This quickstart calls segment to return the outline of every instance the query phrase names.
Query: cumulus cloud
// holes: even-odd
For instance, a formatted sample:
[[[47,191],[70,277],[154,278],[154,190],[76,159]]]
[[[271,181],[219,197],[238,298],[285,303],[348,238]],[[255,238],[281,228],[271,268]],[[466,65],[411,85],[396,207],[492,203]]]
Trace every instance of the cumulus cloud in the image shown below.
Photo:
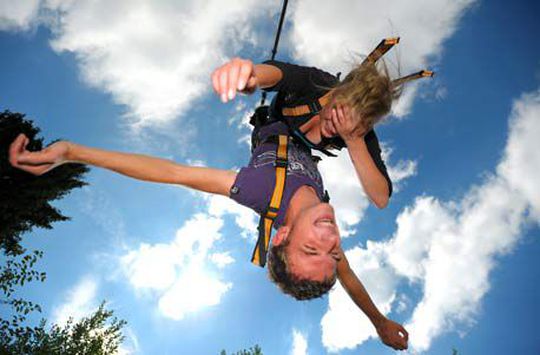
[[[75,322],[92,313],[97,307],[96,297],[98,286],[98,282],[94,279],[92,277],[86,276],[79,281],[73,288],[69,290],[64,298],[64,302],[60,305],[55,307],[52,311],[52,322],[64,326],[70,317],[74,319]]]
[[[195,215],[178,230],[174,239],[168,243],[159,243],[151,245],[143,243],[136,249],[132,250],[121,258],[121,263],[131,285],[138,290],[149,290],[154,292],[158,299],[158,308],[164,316],[177,320],[182,319],[188,312],[195,312],[206,307],[218,304],[225,293],[232,287],[232,283],[221,280],[221,276],[210,265],[217,265],[220,269],[234,261],[227,253],[212,253],[215,242],[221,239],[222,235],[220,231],[223,225],[222,219],[206,214],[200,213]]]
[[[236,224],[241,230],[241,236],[249,240],[256,241],[258,234],[257,228],[258,226],[259,216],[252,210],[238,204],[229,198],[219,195],[207,196],[208,212],[211,216],[222,217],[227,214],[233,216]]]
[[[69,52],[75,55],[85,82],[110,94],[114,101],[127,107],[127,115],[133,118],[132,122],[144,125],[164,123],[184,114],[195,100],[199,99],[210,91],[210,72],[229,57],[237,54],[243,47],[256,44],[256,36],[253,25],[272,9],[279,10],[278,4],[272,1],[240,0],[228,1],[225,7],[220,0],[190,1],[109,1],[35,0],[31,1],[0,1],[0,30],[26,30],[34,23],[40,23],[51,28],[54,35],[50,45],[57,52]]]
[[[345,150],[338,154],[338,158],[324,158],[319,164],[319,169],[323,178],[324,183],[330,194],[332,204],[336,211],[336,216],[342,237],[352,236],[355,232],[354,226],[362,220],[364,214],[370,203],[361,186],[355,170],[347,151]],[[393,164],[391,157],[392,150],[388,144],[381,144],[382,155],[387,165],[388,172],[391,178],[394,188],[394,192],[398,192],[401,184],[404,180],[416,174],[417,161],[409,160],[400,160]]]
[[[401,42],[398,46],[398,52],[385,55],[395,64],[397,55],[402,73],[407,74],[437,62],[435,60],[442,54],[444,41],[454,33],[463,14],[476,1],[472,0],[456,1],[445,0],[423,1],[401,1],[391,0],[376,2],[365,0],[349,0],[335,1],[308,0],[295,3],[291,10],[292,30],[290,41],[295,58],[301,61],[325,68],[333,72],[341,71],[345,73],[350,69],[351,53],[368,54],[378,43],[383,38],[394,36],[401,36]],[[394,113],[399,116],[409,114],[418,84],[408,85],[401,100],[394,108]],[[391,70],[396,65],[390,65]]]
[[[307,355],[308,353],[307,336],[298,330],[297,329],[293,329],[292,333],[293,339],[293,344],[291,350],[291,355]]]
[[[330,292],[328,310],[321,320],[323,345],[331,352],[336,352],[345,348],[351,349],[370,338],[376,336],[376,331],[370,322],[352,301],[341,285],[337,283],[335,288]],[[383,244],[368,241],[365,249],[357,247],[345,252],[351,266],[370,294],[374,302],[383,314],[388,313],[396,296],[397,279],[394,271],[385,265],[384,260],[385,251]]]
[[[461,200],[445,202],[429,196],[418,197],[412,205],[404,209],[397,218],[397,229],[390,239],[384,242],[368,242],[366,250],[356,247],[347,253],[353,268],[360,276],[383,313],[388,313],[395,305],[396,311],[403,311],[403,301],[395,301],[397,284],[405,279],[423,292],[421,298],[414,308],[411,318],[407,323],[412,347],[420,351],[428,350],[435,337],[464,325],[469,326],[474,323],[482,298],[490,288],[489,275],[497,262],[497,257],[513,250],[525,228],[533,223],[540,224],[540,191],[536,183],[540,178],[540,157],[534,153],[540,131],[540,91],[524,95],[515,101],[509,122],[509,135],[503,156],[494,173],[486,177],[480,185],[471,187],[466,197]],[[329,308],[321,322],[323,330],[323,343],[329,349],[335,351],[356,346],[375,334],[368,322],[347,298],[339,286],[329,297]],[[357,254],[370,254],[371,262],[358,258]],[[376,285],[369,280],[370,272],[375,274]]]
[[[35,20],[39,10],[40,0],[15,1],[7,0],[0,0],[0,30],[12,30],[21,31],[28,30],[32,25]]]

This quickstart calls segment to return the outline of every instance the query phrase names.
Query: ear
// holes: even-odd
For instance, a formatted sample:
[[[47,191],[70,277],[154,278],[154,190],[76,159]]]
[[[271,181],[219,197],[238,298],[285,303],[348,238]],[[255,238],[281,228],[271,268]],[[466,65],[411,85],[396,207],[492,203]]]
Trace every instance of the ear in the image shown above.
[[[286,226],[282,226],[277,230],[276,234],[272,239],[272,244],[273,246],[277,246],[279,245],[288,238],[290,231],[290,227]]]

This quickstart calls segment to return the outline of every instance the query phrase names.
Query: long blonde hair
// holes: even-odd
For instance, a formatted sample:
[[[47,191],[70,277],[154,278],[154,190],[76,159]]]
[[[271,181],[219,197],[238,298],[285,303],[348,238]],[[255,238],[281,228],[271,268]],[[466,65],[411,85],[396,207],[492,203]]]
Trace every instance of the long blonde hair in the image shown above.
[[[401,96],[401,86],[395,86],[389,76],[387,67],[384,61],[379,61],[380,65],[367,61],[362,64],[358,64],[355,68],[348,73],[344,80],[335,86],[332,91],[332,98],[337,104],[348,104],[357,117],[359,117],[358,128],[371,128],[391,111],[392,102]]]

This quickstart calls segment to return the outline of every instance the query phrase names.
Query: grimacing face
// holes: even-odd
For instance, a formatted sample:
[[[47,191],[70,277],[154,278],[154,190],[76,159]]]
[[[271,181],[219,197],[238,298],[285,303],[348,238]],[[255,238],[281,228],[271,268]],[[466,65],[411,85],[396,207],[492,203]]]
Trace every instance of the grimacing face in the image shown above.
[[[335,220],[335,216],[333,207],[326,203],[320,203],[301,212],[294,221],[292,227],[280,227],[287,228],[286,233],[278,233],[274,239],[274,245],[280,244],[283,240],[288,239],[289,244],[286,248],[287,261],[290,272],[301,279],[308,279],[316,281],[322,281],[326,278],[332,278],[336,271],[337,263],[341,257],[340,234]]]
[[[330,138],[338,135],[337,131],[332,121],[332,115],[336,113],[332,110],[334,107],[334,100],[323,107],[319,113],[320,117],[320,128],[322,137]]]

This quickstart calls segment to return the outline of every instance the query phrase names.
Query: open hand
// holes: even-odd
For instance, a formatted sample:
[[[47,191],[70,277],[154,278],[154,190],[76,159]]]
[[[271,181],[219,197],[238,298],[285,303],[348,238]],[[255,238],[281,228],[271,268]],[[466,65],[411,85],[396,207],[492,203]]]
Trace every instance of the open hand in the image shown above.
[[[377,325],[376,329],[379,336],[381,340],[384,344],[389,346],[396,350],[404,350],[408,348],[408,333],[403,326],[389,319],[385,319],[384,321]]]
[[[235,58],[221,66],[214,71],[211,76],[214,89],[224,103],[235,98],[237,92],[251,94],[257,87],[258,83],[255,75],[253,62],[249,60],[240,58]]]
[[[66,162],[70,147],[68,142],[63,141],[57,142],[46,148],[38,152],[31,152],[26,149],[29,139],[24,134],[20,134],[11,144],[9,150],[9,161],[13,167],[17,168],[35,175],[41,175]]]

